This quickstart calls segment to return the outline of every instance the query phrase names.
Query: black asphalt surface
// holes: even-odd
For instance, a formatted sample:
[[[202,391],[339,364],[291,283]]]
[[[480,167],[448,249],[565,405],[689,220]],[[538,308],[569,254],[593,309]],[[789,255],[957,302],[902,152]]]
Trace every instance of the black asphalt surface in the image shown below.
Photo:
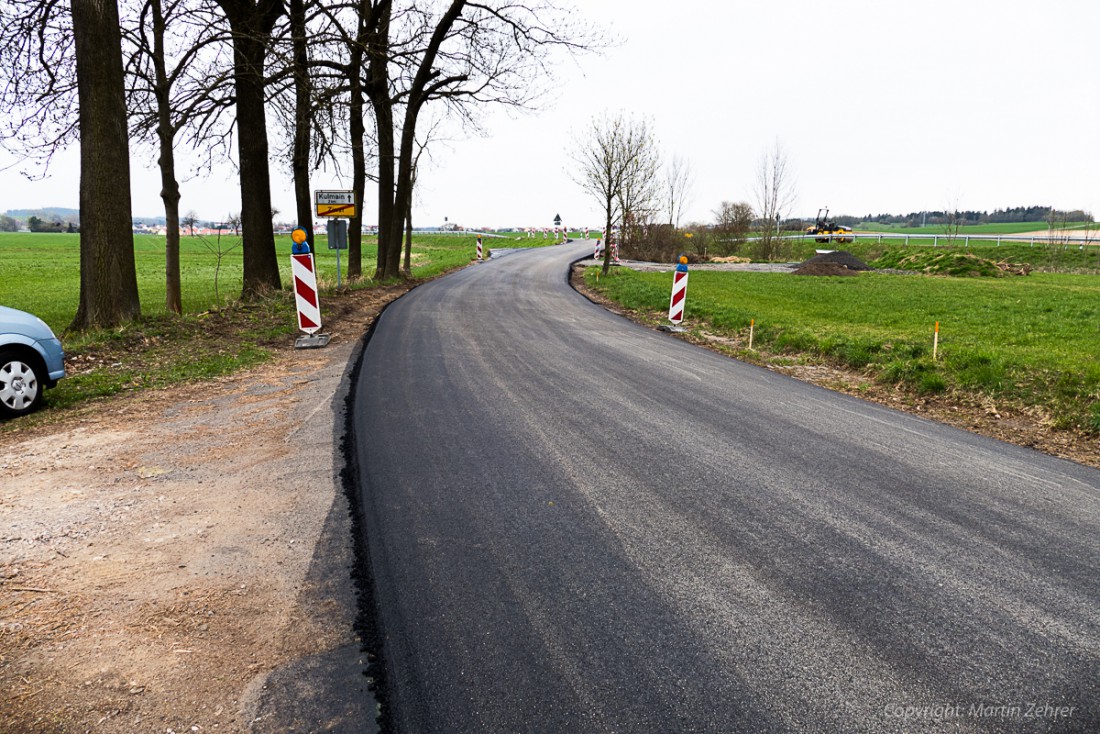
[[[588,243],[512,252],[415,289],[384,312],[364,356],[353,403],[362,514],[384,661],[385,730],[405,732],[747,732],[1100,731],[1100,472],[852,399],[717,355],[621,319],[578,295],[567,284],[568,263],[589,251]]]

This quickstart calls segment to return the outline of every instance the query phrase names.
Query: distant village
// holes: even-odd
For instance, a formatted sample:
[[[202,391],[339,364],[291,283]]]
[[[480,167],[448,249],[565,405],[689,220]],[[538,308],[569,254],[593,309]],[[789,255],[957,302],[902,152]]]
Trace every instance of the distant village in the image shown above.
[[[9,210],[0,216],[0,232],[79,233],[79,210],[60,208],[45,208],[34,210]],[[524,233],[530,236],[541,235],[552,236],[557,232],[564,232],[564,227],[468,227],[446,219],[440,226],[414,227],[414,231],[438,233],[493,233],[506,234]],[[240,218],[232,218],[223,222],[205,221],[188,215],[181,218],[180,231],[183,236],[215,237],[228,235],[239,236],[241,231]],[[167,236],[167,227],[163,217],[134,217],[133,222],[133,234]],[[282,222],[274,224],[275,234],[289,235],[297,224]],[[327,221],[320,218],[313,226],[315,234],[325,234]],[[377,225],[364,225],[363,230],[365,234],[377,234]]]

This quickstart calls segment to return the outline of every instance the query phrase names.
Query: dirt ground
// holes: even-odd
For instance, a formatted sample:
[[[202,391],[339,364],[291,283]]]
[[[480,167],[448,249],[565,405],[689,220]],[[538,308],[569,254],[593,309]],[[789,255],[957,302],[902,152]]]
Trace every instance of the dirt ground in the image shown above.
[[[281,349],[272,362],[233,377],[97,401],[59,419],[0,435],[0,732],[121,732],[370,731],[374,719],[353,624],[356,610],[349,570],[352,561],[350,520],[339,477],[343,403],[352,353],[383,304],[404,290],[359,291],[325,319],[332,341],[324,350]],[[330,699],[329,710],[313,710],[319,699]],[[336,695],[317,696],[319,686],[331,687]]]
[[[372,731],[374,711],[354,626],[356,606],[349,570],[352,560],[350,520],[339,477],[343,462],[338,450],[348,370],[357,344],[382,306],[403,290],[361,291],[342,299],[325,321],[333,340],[324,350],[282,349],[271,363],[231,377],[96,401],[61,417],[0,434],[0,733],[100,732],[119,733]],[[1007,412],[994,405],[946,398],[920,400],[871,384],[860,375],[821,366],[765,362],[769,367],[833,388],[1082,462],[1100,466],[1100,443],[1045,429],[1043,415]],[[697,340],[721,351],[743,348],[738,342],[704,333]]]

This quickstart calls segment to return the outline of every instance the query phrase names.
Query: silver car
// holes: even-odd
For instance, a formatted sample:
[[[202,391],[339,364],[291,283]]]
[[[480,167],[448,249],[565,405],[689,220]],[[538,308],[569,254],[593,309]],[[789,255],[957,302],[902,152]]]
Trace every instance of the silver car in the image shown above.
[[[23,415],[32,411],[40,405],[45,388],[54,386],[65,376],[64,353],[60,342],[46,323],[31,314],[0,305],[0,417],[11,417]]]

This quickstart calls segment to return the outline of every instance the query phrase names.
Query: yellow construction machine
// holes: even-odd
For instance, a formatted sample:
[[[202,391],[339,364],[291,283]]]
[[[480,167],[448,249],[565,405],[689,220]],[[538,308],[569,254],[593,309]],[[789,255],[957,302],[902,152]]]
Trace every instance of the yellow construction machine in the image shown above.
[[[804,229],[807,235],[814,235],[815,243],[827,243],[831,242],[842,243],[849,243],[853,241],[851,227],[839,225],[834,221],[828,219],[829,211],[827,207],[819,210],[815,224]]]

